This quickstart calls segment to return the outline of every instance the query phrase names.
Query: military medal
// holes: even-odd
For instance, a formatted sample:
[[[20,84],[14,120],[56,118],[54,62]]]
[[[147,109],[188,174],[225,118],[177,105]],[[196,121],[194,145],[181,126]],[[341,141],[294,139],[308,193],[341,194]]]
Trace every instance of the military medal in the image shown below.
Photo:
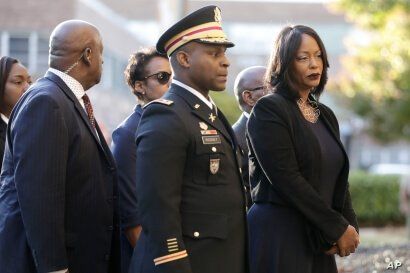
[[[201,135],[217,135],[217,133],[218,135],[217,130],[201,130]]]
[[[216,174],[218,172],[220,164],[220,159],[210,159],[210,170],[211,174]]]
[[[215,114],[214,116],[212,112],[209,116],[209,120],[210,118],[211,122],[214,122],[216,118]]]

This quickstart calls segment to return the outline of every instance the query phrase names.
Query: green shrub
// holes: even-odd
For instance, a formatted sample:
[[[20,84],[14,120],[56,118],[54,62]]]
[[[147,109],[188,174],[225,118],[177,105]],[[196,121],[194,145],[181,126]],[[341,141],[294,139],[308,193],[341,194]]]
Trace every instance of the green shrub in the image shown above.
[[[399,176],[393,175],[376,175],[358,171],[351,173],[349,180],[353,206],[357,215],[360,226],[379,226],[403,224],[404,222],[404,218],[399,209],[399,195],[400,185]]]
[[[237,102],[235,96],[227,91],[223,91],[225,92],[211,92],[210,95],[215,102],[218,107],[224,114],[232,126],[234,124],[241,114],[241,110],[240,110]]]

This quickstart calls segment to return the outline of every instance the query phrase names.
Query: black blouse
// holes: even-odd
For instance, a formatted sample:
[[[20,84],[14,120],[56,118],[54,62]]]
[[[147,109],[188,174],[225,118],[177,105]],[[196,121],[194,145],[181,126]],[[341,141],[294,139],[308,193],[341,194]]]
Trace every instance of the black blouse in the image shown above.
[[[313,123],[306,121],[318,140],[320,146],[321,162],[320,176],[317,190],[322,197],[329,206],[331,206],[333,198],[334,190],[336,183],[344,164],[345,164],[345,160],[341,149],[335,140],[331,135],[329,131],[323,123],[323,121],[319,118],[317,122]]]

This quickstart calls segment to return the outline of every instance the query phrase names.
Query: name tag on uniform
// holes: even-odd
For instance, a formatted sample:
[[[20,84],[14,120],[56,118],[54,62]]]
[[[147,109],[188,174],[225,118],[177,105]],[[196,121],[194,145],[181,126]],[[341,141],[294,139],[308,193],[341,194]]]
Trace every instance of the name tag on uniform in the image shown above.
[[[201,130],[201,134],[204,135],[216,135],[218,134],[217,131],[218,130]]]
[[[217,136],[202,136],[203,145],[204,144],[206,145],[221,144],[221,140],[219,135],[215,135]]]

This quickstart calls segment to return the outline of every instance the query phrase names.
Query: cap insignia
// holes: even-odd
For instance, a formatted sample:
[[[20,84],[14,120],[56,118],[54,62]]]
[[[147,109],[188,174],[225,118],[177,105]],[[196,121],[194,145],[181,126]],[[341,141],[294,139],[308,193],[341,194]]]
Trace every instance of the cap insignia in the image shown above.
[[[215,22],[220,23],[221,23],[222,19],[221,12],[219,8],[217,6],[214,10],[214,16]]]

